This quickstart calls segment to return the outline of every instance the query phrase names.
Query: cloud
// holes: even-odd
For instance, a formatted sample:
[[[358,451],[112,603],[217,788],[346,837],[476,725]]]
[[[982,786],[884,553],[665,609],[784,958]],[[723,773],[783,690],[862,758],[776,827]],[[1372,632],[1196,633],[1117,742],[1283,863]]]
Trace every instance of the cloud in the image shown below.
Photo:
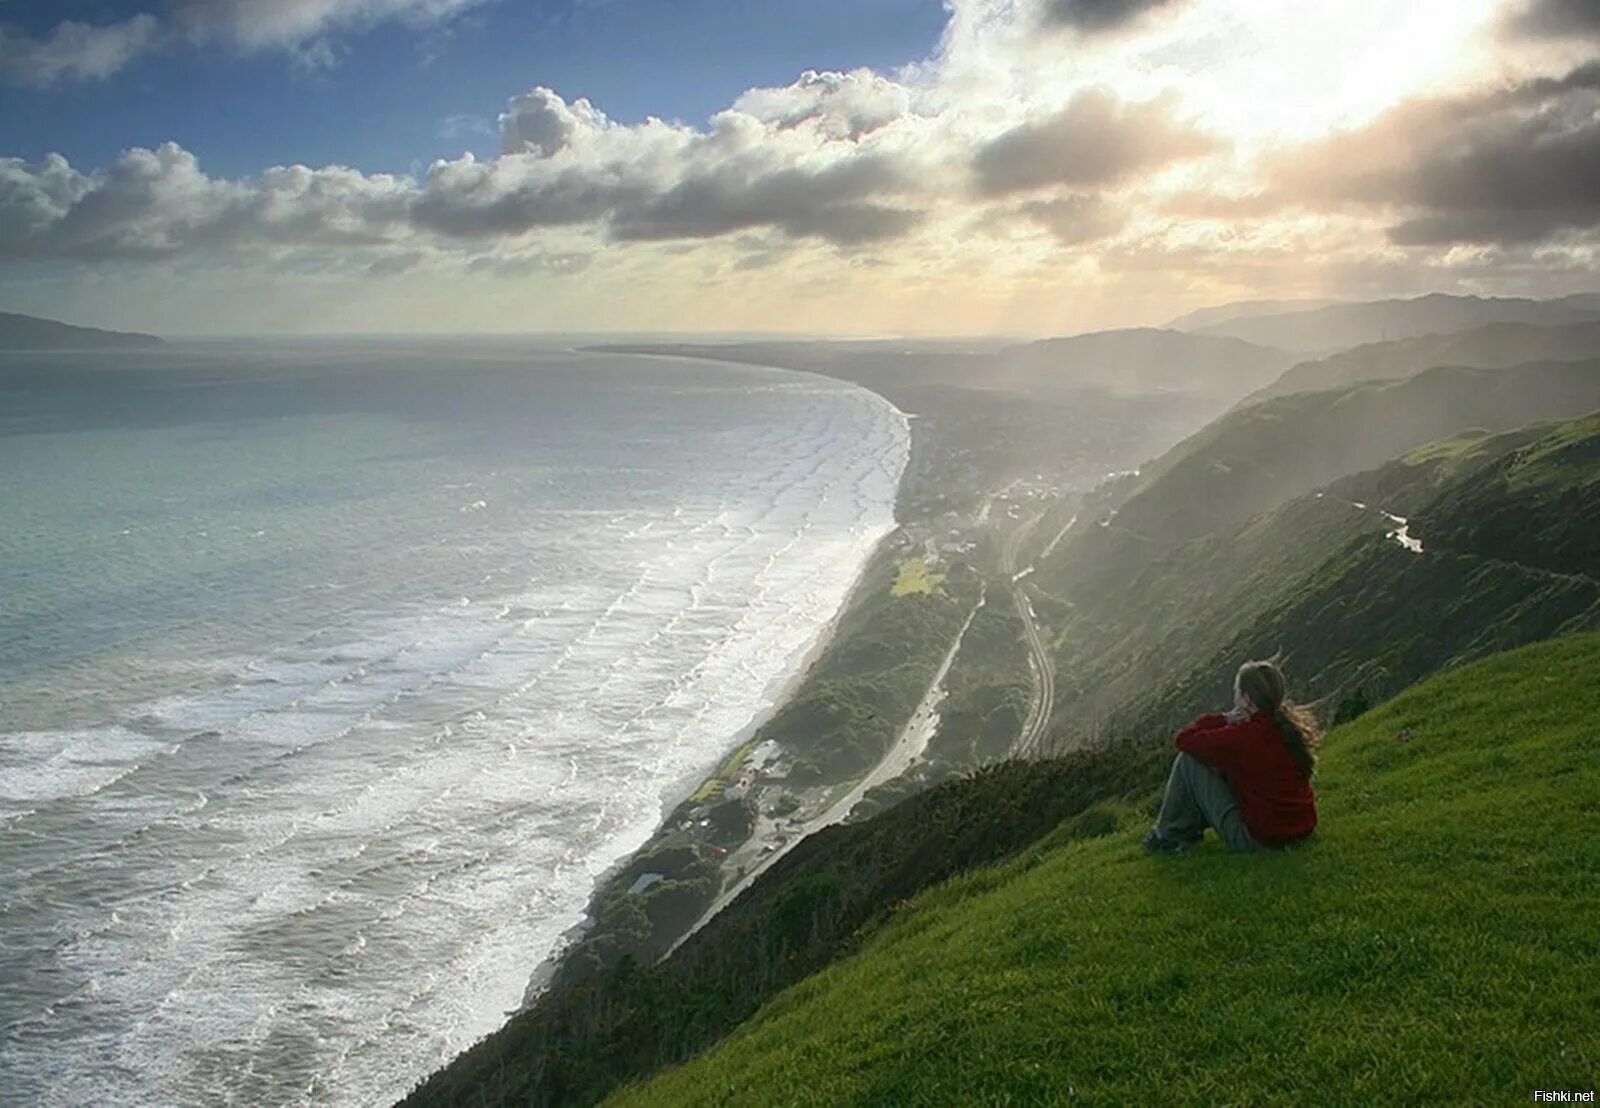
[[[1593,62],[1558,77],[1543,77],[1467,95],[1410,100],[1368,125],[1280,155],[1272,166],[1277,196],[1313,208],[1367,208],[1390,214],[1389,240],[1400,246],[1535,242],[1600,225],[1600,62]]]
[[[1593,0],[1527,0],[1521,9],[1513,14],[1508,22],[1513,32],[1537,38],[1587,37],[1600,39],[1600,5]]]
[[[1138,172],[1222,150],[1221,141],[1176,118],[1176,99],[1166,96],[1141,103],[1127,103],[1106,89],[1091,88],[1078,92],[1063,108],[1048,117],[1019,125],[982,146],[971,163],[981,195],[998,196],[1061,185],[1098,186],[1125,180]]]
[[[1173,7],[1182,0],[1043,0],[1041,11],[1042,22],[1048,27],[1067,28],[1084,33],[1103,33],[1123,29],[1159,9]]]
[[[857,140],[904,117],[911,111],[911,93],[904,85],[863,69],[848,73],[807,71],[795,82],[787,87],[750,89],[733,103],[732,109],[781,128],[812,127],[825,138]]]
[[[503,152],[508,154],[535,153],[549,157],[566,148],[580,131],[591,132],[603,130],[608,124],[607,118],[585,99],[580,98],[569,105],[550,88],[538,87],[530,92],[512,99],[499,117]]]
[[[897,237],[917,223],[915,212],[874,201],[875,197],[900,190],[909,183],[895,164],[886,157],[869,155],[847,158],[818,169],[770,168],[751,176],[738,162],[713,164],[685,178],[661,193],[649,196],[632,195],[619,205],[612,226],[613,237],[626,241],[714,237],[742,230],[774,228],[794,237],[816,237],[838,245],[853,245]]]
[[[77,21],[64,21],[44,36],[30,37],[14,29],[0,26],[0,80],[39,87],[46,87],[63,81],[105,79],[156,44],[160,30],[159,23],[153,16],[141,14],[120,22],[97,26]]]
[[[101,260],[155,258],[231,249],[314,244],[325,249],[393,242],[409,216],[411,191],[405,179],[335,167],[313,170],[300,166],[273,168],[251,181],[228,181],[206,177],[193,154],[170,142],[154,149],[132,148],[102,170],[82,174],[57,154],[31,165],[15,158],[0,159],[0,260],[53,259]]]
[[[331,32],[362,29],[388,22],[401,22],[418,28],[440,23],[484,0],[178,0],[170,6],[169,23],[194,38],[225,40],[245,49],[293,46],[312,41]]]
[[[362,173],[344,166],[271,168],[254,178],[227,180],[205,175],[194,154],[172,143],[128,150],[102,169],[82,173],[57,154],[31,164],[16,158],[0,159],[0,260],[149,258],[296,247],[326,250],[365,245],[468,247],[553,229],[578,228],[624,242],[713,238],[760,229],[846,247],[898,237],[916,226],[920,214],[908,204],[918,188],[909,163],[894,150],[869,150],[852,141],[825,139],[730,109],[706,131],[654,120],[632,126],[617,125],[583,101],[568,104],[548,89],[515,98],[502,117],[504,155],[483,161],[470,154],[433,163],[420,178]]]
[[[244,52],[282,48],[299,64],[319,68],[333,64],[337,53],[326,36],[396,22],[419,28],[435,26],[488,0],[173,0],[162,14],[141,13],[119,22],[97,25],[65,20],[43,35],[34,36],[0,25],[0,80],[42,87],[70,80],[103,79],[162,46],[186,40],[196,44],[221,42]]]
[[[1075,196],[1028,202],[1020,207],[1018,214],[1049,230],[1058,244],[1065,246],[1077,246],[1105,239],[1121,230],[1128,222],[1128,213],[1099,196]]]

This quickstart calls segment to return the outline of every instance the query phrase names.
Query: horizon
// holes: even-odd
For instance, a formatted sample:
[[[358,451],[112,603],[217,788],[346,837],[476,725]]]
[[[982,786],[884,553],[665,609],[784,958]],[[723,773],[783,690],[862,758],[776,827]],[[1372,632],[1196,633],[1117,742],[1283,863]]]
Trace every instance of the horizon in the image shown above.
[[[935,337],[1059,335],[1162,324],[1194,309],[1248,299],[1376,300],[1438,294],[1546,298],[1592,290],[1600,207],[1583,171],[1600,145],[1600,16],[1574,0],[1428,0],[1396,13],[1354,0],[1294,13],[1252,0],[956,0],[948,4],[899,0],[862,14],[833,1],[790,12],[688,3],[669,13],[581,0],[515,6],[495,0],[296,0],[246,6],[224,0],[120,0],[91,7],[12,2],[0,14],[0,75],[8,140],[0,152],[0,308],[80,324],[184,336],[597,333]]]

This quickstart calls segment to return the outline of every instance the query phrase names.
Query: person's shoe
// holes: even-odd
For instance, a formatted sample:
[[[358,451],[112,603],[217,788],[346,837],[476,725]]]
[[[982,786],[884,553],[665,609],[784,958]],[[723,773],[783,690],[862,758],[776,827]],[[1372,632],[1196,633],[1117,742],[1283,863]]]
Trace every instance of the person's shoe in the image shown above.
[[[1148,832],[1143,841],[1143,848],[1147,853],[1156,854],[1178,854],[1187,851],[1191,844],[1181,840],[1168,838],[1161,835],[1154,829]]]

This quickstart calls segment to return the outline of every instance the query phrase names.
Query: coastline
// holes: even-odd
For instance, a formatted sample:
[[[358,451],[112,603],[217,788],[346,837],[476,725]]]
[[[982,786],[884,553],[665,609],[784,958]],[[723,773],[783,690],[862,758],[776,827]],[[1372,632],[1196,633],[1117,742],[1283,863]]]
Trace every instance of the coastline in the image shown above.
[[[553,949],[531,970],[520,1006],[507,1015],[531,1006],[558,975],[565,957],[596,926],[596,904],[602,891],[622,873],[670,826],[672,814],[697,794],[721,781],[727,771],[742,763],[753,750],[753,738],[792,701],[819,660],[833,645],[843,619],[850,610],[880,553],[903,530],[898,522],[881,536],[866,553],[842,601],[805,649],[797,652],[798,659],[789,670],[773,679],[778,691],[732,736],[724,752],[709,773],[685,777],[665,791],[657,827],[645,843],[617,859],[597,877],[581,919],[562,933]]]
[[[533,1004],[558,977],[568,956],[598,924],[597,906],[604,892],[644,854],[672,825],[672,816],[696,797],[721,786],[748,760],[757,746],[755,738],[793,701],[818,663],[835,643],[845,616],[855,608],[881,555],[905,532],[897,509],[918,432],[916,419],[879,392],[861,384],[802,369],[754,362],[729,362],[755,368],[843,384],[862,390],[897,414],[906,432],[905,460],[895,484],[895,497],[890,503],[891,523],[866,549],[837,607],[807,644],[769,685],[772,693],[746,723],[730,736],[726,748],[709,772],[689,775],[664,789],[657,826],[644,843],[616,859],[596,878],[581,919],[561,934],[555,945],[529,973],[520,1007],[509,1011],[508,1016]],[[707,359],[688,354],[629,351],[629,356],[704,363]],[[782,842],[784,835],[774,826],[757,821],[758,832],[766,831],[756,850]],[[596,347],[573,347],[572,353],[613,353]],[[694,932],[713,912],[707,911],[684,935]],[[733,884],[738,876],[724,872],[725,884]],[[893,754],[893,747],[883,755],[886,762]],[[872,767],[862,778],[870,777],[878,767]]]

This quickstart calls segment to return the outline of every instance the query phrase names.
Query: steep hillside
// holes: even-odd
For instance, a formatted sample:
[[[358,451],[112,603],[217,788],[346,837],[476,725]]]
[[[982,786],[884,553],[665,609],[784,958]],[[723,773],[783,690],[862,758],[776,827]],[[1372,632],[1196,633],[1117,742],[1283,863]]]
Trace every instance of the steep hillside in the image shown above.
[[[1161,730],[1224,695],[1227,678],[1239,659],[1281,654],[1305,694],[1331,700],[1381,701],[1426,673],[1561,633],[1600,629],[1600,417],[1599,413],[1564,425],[1439,487],[1431,503],[1410,515],[1407,531],[1423,545],[1417,553],[1379,535],[1356,540],[1169,689],[1119,721],[1143,734]],[[1386,476],[1381,470],[1367,482],[1377,488]],[[1354,482],[1343,492],[1360,492]]]
[[[0,350],[42,350],[135,347],[158,345],[163,341],[153,335],[113,331],[71,325],[47,319],[14,313],[0,312]]]
[[[1096,386],[1117,392],[1136,394],[1165,391],[1242,395],[1272,380],[1293,359],[1288,353],[1235,339],[1149,328],[1097,332],[1073,337],[1055,338],[1000,350],[983,369],[981,379],[987,384],[1014,387]]]
[[[1176,330],[1189,330],[1220,324],[1239,319],[1311,310],[1341,303],[1339,300],[1326,298],[1307,298],[1303,299],[1258,299],[1235,301],[1194,310],[1169,321],[1164,327]]]
[[[1600,866],[1591,831],[1600,808],[1600,742],[1592,722],[1600,713],[1600,636],[1574,636],[1494,658],[1423,683],[1328,737],[1317,778],[1322,826],[1305,848],[1256,858],[1226,855],[1213,840],[1185,857],[1149,858],[1137,847],[1143,819],[1093,841],[1047,838],[1009,864],[968,874],[916,897],[852,956],[778,996],[714,1051],[615,1098],[622,1105],[952,1103],[1138,1103],[1155,1090],[1176,1103],[1516,1102],[1535,1089],[1589,1089],[1600,1064],[1600,987],[1585,969],[1596,956],[1592,917]]]
[[[1048,833],[1060,840],[1106,834],[1119,825],[1114,806],[1145,798],[1159,783],[1167,751],[1148,745],[1125,744],[1038,763],[1009,762],[925,791],[865,823],[833,826],[805,840],[664,962],[646,968],[629,961],[575,985],[555,990],[424,1083],[406,1102],[409,1106],[590,1104],[623,1084],[706,1050],[787,986],[858,948],[862,939],[904,900],[955,874],[1007,857]]]
[[[1121,507],[1114,526],[1149,540],[1165,543],[1215,532],[1345,475],[1371,468],[1421,444],[1471,428],[1505,430],[1538,420],[1570,418],[1600,406],[1600,360],[1538,363],[1502,370],[1438,367],[1399,381],[1368,383],[1337,390],[1276,397],[1226,414],[1146,467],[1136,490]]]
[[[1475,475],[1500,458],[1551,432],[1553,425],[1540,424],[1497,435],[1475,433],[1429,445],[1376,470],[1350,477],[1282,504],[1240,524],[1193,539],[1156,545],[1116,526],[1087,528],[1068,551],[1039,567],[1037,610],[1055,635],[1056,687],[1062,706],[1053,741],[1066,747],[1104,732],[1151,735],[1229,678],[1238,661],[1222,654],[1256,644],[1261,619],[1312,580],[1339,551],[1365,538],[1379,552],[1407,553],[1390,536],[1400,527],[1391,516],[1412,515],[1444,494],[1471,487]]]
[[[1406,377],[1435,366],[1462,366],[1478,368],[1506,368],[1535,361],[1579,361],[1600,358],[1600,322],[1545,326],[1521,323],[1499,323],[1455,333],[1433,334],[1397,341],[1364,345],[1321,360],[1298,363],[1265,388],[1247,398],[1246,404],[1275,395],[1342,387],[1363,381]]]
[[[1600,310],[1582,299],[1547,301],[1516,298],[1487,298],[1433,294],[1422,297],[1347,304],[1235,319],[1193,329],[1198,333],[1240,339],[1277,348],[1315,353],[1343,349],[1359,345],[1464,330],[1494,323],[1566,324],[1600,320]]]

